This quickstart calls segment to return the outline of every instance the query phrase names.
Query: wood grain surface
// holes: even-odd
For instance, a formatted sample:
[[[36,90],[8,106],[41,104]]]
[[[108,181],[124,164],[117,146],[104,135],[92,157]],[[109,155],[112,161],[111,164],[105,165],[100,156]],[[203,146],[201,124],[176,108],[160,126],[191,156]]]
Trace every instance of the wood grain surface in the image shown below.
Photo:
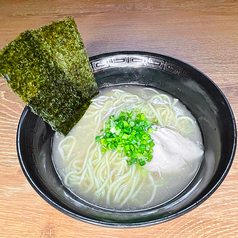
[[[237,119],[238,110],[238,2],[234,0],[202,1],[169,0],[161,1],[125,0],[121,1],[105,0],[56,0],[52,1],[46,0],[12,0],[6,1],[0,0],[0,49],[24,31],[28,29],[34,29],[69,15],[74,16],[77,24],[85,43],[89,56],[107,52],[122,50],[141,50],[164,54],[177,58],[194,66],[210,77],[221,89],[228,99]],[[73,219],[63,214],[46,203],[33,189],[27,181],[19,165],[16,150],[16,133],[19,118],[24,107],[22,102],[8,87],[4,79],[0,77],[0,210],[0,237],[58,237],[171,237],[238,237],[238,153],[236,156],[228,175],[223,183],[212,196],[197,208],[181,217],[165,223],[144,228],[122,229],[105,228],[84,223]]]

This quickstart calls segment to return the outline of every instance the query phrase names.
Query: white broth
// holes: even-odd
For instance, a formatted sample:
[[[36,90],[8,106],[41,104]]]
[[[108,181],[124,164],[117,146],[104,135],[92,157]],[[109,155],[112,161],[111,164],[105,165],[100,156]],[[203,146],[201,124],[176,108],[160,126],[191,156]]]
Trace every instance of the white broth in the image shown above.
[[[203,146],[201,133],[198,125],[195,119],[187,108],[177,99],[166,93],[150,88],[142,86],[130,86],[111,87],[100,90],[100,93],[94,98],[92,103],[83,117],[66,137],[56,133],[53,141],[52,158],[58,173],[63,183],[73,192],[80,197],[91,203],[108,209],[129,210],[141,209],[161,204],[171,199],[182,191],[192,180],[199,168],[203,157]],[[171,166],[172,170],[167,168],[163,171],[164,166],[160,165],[160,160],[154,158],[160,154],[153,155],[153,159],[144,166],[140,166],[135,164],[127,165],[127,157],[122,153],[113,150],[104,152],[101,151],[100,143],[95,142],[95,138],[104,127],[105,122],[107,122],[110,115],[118,116],[121,111],[126,111],[128,110],[137,111],[144,114],[148,120],[157,121],[159,128],[164,128],[169,131],[172,131],[171,135],[175,133],[179,134],[179,138],[183,137],[184,141],[189,140],[190,146],[195,148],[196,155],[183,154],[180,160],[172,161],[169,156],[162,158],[163,162]],[[152,133],[151,137],[155,138]],[[154,168],[158,165],[158,169]]]

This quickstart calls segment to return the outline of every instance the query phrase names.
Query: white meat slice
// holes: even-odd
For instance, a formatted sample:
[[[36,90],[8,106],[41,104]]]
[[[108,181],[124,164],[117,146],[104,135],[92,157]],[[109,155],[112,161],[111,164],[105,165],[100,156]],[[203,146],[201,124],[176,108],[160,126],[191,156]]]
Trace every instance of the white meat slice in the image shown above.
[[[166,173],[175,171],[181,168],[186,165],[186,161],[196,160],[200,158],[203,154],[203,150],[199,146],[189,139],[184,137],[177,132],[167,128],[162,127],[158,127],[158,130],[153,132],[151,136],[155,144],[153,153],[153,157],[152,161],[146,164],[144,167],[150,171],[157,171],[160,173]]]

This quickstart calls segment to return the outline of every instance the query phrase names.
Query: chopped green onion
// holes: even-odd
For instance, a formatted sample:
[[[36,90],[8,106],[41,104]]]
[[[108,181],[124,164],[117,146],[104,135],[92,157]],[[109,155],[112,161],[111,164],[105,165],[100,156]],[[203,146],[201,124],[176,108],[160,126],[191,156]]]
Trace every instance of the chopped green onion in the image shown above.
[[[148,162],[152,161],[152,156],[154,143],[149,133],[153,133],[152,122],[148,120],[144,114],[137,111],[128,110],[125,112],[121,111],[119,117],[117,118],[113,115],[109,116],[109,121],[105,123],[105,130],[102,129],[100,132],[101,135],[95,137],[95,141],[101,143],[101,151],[105,152],[109,150],[115,150],[119,153],[124,153],[124,155],[128,157],[127,162],[128,165],[137,164],[143,166]]]
[[[144,160],[140,159],[139,160],[139,164],[140,166],[144,166],[146,163]]]
[[[95,139],[96,142],[99,142],[101,138],[101,136],[96,136]]]
[[[148,131],[148,133],[153,133],[153,129],[151,128],[149,128]],[[157,128],[157,127],[156,126],[156,128]]]

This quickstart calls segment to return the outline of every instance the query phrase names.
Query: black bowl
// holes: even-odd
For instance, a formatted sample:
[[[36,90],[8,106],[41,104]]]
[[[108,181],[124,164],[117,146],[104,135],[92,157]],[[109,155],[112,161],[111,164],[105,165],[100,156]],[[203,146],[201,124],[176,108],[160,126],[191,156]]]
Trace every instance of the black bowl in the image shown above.
[[[17,148],[20,164],[25,175],[32,186],[47,202],[60,211],[70,216],[79,220],[94,224],[111,227],[138,227],[151,225],[161,223],[173,219],[182,215],[195,208],[209,197],[219,186],[226,176],[231,166],[234,157],[236,146],[236,126],[234,116],[227,100],[219,88],[206,76],[191,66],[173,58],[152,53],[140,52],[116,52],[101,55],[90,58],[91,66],[98,84],[99,88],[128,84],[144,85],[160,89],[178,98],[188,107],[199,123],[203,137],[205,149],[205,156],[197,175],[185,190],[172,200],[165,204],[141,211],[112,211],[97,207],[77,197],[68,190],[61,182],[55,171],[51,158],[51,147],[52,137],[54,133],[48,125],[40,118],[31,112],[29,107],[25,107],[19,122],[17,134]]]

